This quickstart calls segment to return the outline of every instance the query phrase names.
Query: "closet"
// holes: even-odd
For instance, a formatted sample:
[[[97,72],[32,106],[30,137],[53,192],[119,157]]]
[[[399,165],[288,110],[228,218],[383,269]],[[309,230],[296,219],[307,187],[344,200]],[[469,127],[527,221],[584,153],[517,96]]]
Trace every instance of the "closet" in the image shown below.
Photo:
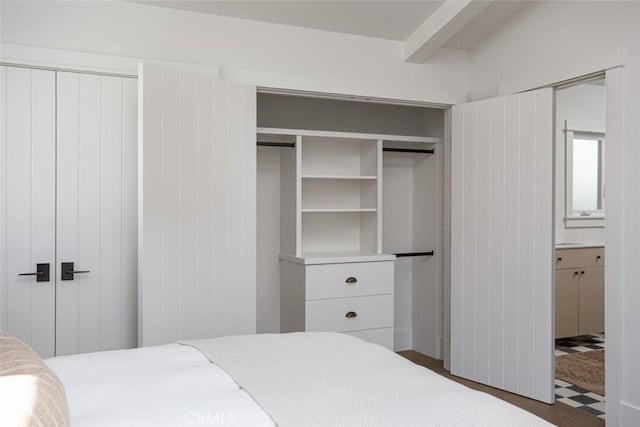
[[[396,350],[414,349],[435,357],[441,357],[442,318],[442,257],[443,159],[441,151],[444,125],[444,110],[440,109],[262,93],[258,95],[257,163],[258,233],[258,327],[260,332],[325,331],[346,332]]]
[[[0,167],[0,228],[1,243],[0,264],[0,327],[14,334],[32,346],[42,357],[132,347],[137,343],[137,118],[136,79],[125,77],[3,66],[0,70],[0,118],[1,122]]]

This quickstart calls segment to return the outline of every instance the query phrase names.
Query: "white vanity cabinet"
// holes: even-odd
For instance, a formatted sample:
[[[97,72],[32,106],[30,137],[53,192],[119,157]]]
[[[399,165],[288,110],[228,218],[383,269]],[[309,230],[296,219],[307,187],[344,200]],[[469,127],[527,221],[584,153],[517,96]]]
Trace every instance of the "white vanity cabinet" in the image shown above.
[[[555,311],[556,315],[555,324],[556,338],[570,337],[593,333],[602,333],[604,329],[604,248],[600,247],[570,248],[556,249],[556,304]]]

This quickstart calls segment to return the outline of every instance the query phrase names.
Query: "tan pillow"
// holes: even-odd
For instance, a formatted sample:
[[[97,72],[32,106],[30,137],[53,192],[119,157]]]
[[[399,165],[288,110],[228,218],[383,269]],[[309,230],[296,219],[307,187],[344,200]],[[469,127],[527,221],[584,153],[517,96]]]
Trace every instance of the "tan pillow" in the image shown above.
[[[58,377],[45,364],[42,360],[28,345],[6,332],[0,330],[0,426],[44,426],[61,427],[69,425],[69,414],[66,396],[63,386]]]

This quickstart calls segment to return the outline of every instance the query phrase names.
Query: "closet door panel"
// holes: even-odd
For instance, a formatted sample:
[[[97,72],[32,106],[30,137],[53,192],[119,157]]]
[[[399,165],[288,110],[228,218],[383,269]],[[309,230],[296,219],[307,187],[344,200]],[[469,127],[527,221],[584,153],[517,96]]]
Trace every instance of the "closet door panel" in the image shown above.
[[[177,140],[181,142],[179,162],[180,177],[178,181],[179,185],[179,216],[180,220],[179,247],[180,251],[178,255],[181,285],[179,312],[183,314],[181,321],[181,329],[177,335],[184,337],[195,337],[192,331],[198,331],[198,321],[197,317],[198,309],[191,309],[198,306],[198,298],[196,278],[197,272],[197,209],[193,209],[197,204],[196,192],[197,188],[197,171],[194,166],[198,164],[197,157],[197,118],[196,107],[199,102],[197,89],[198,85],[198,79],[182,79],[180,86],[184,99],[178,112],[181,124]]]
[[[504,213],[505,217],[504,230],[504,272],[504,297],[503,304],[504,344],[503,367],[504,377],[504,388],[508,390],[517,390],[518,384],[518,322],[512,320],[518,318],[518,298],[519,288],[513,284],[518,284],[519,270],[519,261],[518,252],[513,248],[519,245],[518,238],[519,219],[517,214],[519,210],[519,128],[519,99],[510,96],[505,100],[505,141],[518,141],[518,143],[505,143],[505,172],[503,176],[498,176],[499,180],[504,181],[505,202]],[[491,258],[500,258],[499,255]]]
[[[478,104],[477,115],[477,139],[478,143],[477,154],[476,188],[477,202],[477,237],[475,250],[477,254],[476,268],[477,284],[477,295],[476,316],[478,325],[484,325],[477,329],[476,340],[476,374],[479,380],[486,383],[489,379],[491,328],[486,326],[490,324],[490,312],[492,308],[490,267],[491,263],[491,252],[484,249],[491,247],[491,173],[492,169],[491,160],[491,149],[482,143],[486,141],[493,141],[493,130],[491,126],[492,110],[492,102]]]
[[[213,249],[213,279],[211,286],[213,301],[231,301],[231,287],[227,281],[231,271],[229,258],[220,255],[230,250],[233,229],[219,226],[224,223],[228,223],[232,211],[228,191],[232,184],[230,159],[232,147],[227,144],[222,143],[228,131],[227,126],[214,126],[213,160],[214,167],[212,188],[213,196],[213,208],[212,224],[214,232]],[[213,113],[217,123],[228,123],[230,119],[230,111],[225,107],[229,104],[231,95],[228,88],[214,84],[212,95]],[[213,336],[220,336],[231,329],[228,314],[223,310],[215,310],[212,319]]]
[[[255,88],[217,80],[207,76],[145,63],[141,67],[141,154],[144,167],[141,176],[142,210],[142,228],[140,236],[141,330],[140,345],[153,345],[184,339],[256,332],[255,249],[255,188],[256,184],[255,113]]]
[[[106,349],[121,348],[121,332],[123,327],[121,314],[122,304],[122,234],[123,226],[122,203],[122,101],[122,78],[112,77],[101,77],[101,128],[100,177],[101,236],[100,259],[100,305],[101,348]],[[83,268],[81,262],[78,267]]]
[[[492,209],[490,217],[489,231],[490,239],[489,245],[495,253],[504,253],[505,195],[505,182],[503,178],[505,169],[505,151],[506,137],[505,102],[504,98],[493,99],[491,106],[490,126],[492,142],[489,151],[490,155],[489,161],[491,166],[490,183],[491,189],[488,202]],[[505,261],[504,257],[496,256],[490,258],[488,265],[491,283],[495,284],[490,290],[490,315],[489,340],[487,344],[489,348],[503,348],[505,324],[503,310],[505,288],[504,271]],[[504,358],[504,353],[493,351],[490,356],[488,369],[489,381],[498,384],[504,385],[504,374],[503,370]]]
[[[99,113],[99,76],[87,76],[81,91],[80,78],[77,74],[59,73],[57,83],[58,96],[57,100],[58,120],[57,138],[59,155],[57,179],[58,183],[58,210],[57,225],[60,236],[57,242],[58,263],[73,261],[76,266],[93,270],[91,276],[79,277],[73,281],[58,282],[57,291],[57,316],[58,354],[70,354],[82,351],[80,341],[91,347],[95,347],[99,335],[91,332],[98,330],[98,318],[89,314],[99,312],[99,296],[95,279],[97,264],[95,257],[97,253],[95,246],[99,245],[99,224],[96,220],[99,216],[99,187],[95,185],[99,180]],[[81,246],[79,235],[86,236],[93,229],[95,234],[87,236],[90,240]],[[83,158],[85,168],[79,168],[79,158]],[[80,200],[86,207],[80,212]],[[79,253],[84,254],[80,260]]]
[[[463,219],[465,226],[462,242],[462,260],[460,266],[463,272],[464,280],[468,285],[464,290],[465,294],[462,300],[462,315],[465,320],[462,327],[463,347],[463,353],[468,356],[463,359],[463,371],[475,373],[477,360],[476,355],[476,335],[479,325],[475,322],[477,290],[477,260],[476,256],[477,246],[477,235],[478,231],[475,225],[477,216],[477,170],[478,164],[476,159],[478,150],[477,135],[477,105],[465,112],[463,122],[464,138],[462,142],[463,146],[463,158],[464,166],[463,185],[464,191],[461,196],[463,207]],[[466,319],[474,319],[472,322]],[[456,226],[452,223],[452,228]]]
[[[1,80],[2,118],[1,168],[2,172],[2,261],[1,327],[17,336],[29,344],[43,357],[54,356],[55,252],[55,73],[51,71],[35,70],[11,67],[0,67]],[[36,272],[36,263],[49,263],[51,278],[50,282],[36,282],[35,276],[18,276],[18,274]]]
[[[200,285],[207,283],[215,273],[213,248],[215,239],[213,219],[214,211],[214,194],[210,185],[195,185],[195,192],[196,203],[195,222],[196,220],[195,282],[198,301],[196,306],[197,331],[203,336],[214,336],[214,323],[213,318],[215,310],[207,309],[208,305],[213,304],[214,293],[213,287]],[[214,163],[214,155],[213,144],[201,144],[195,145],[196,157],[195,178],[196,182],[213,183],[215,170],[211,167]],[[210,123],[213,113],[213,103],[202,103],[195,113],[196,125],[195,135],[198,141],[213,141],[214,135],[214,130]],[[213,96],[213,83],[211,79],[200,76],[197,80],[197,93],[204,97]]]
[[[544,89],[523,94],[455,106],[452,116],[452,214],[451,267],[452,271],[451,330],[451,372],[456,375],[546,402],[553,402],[553,368],[552,293],[553,175],[552,90]]]
[[[138,183],[139,197],[139,227],[138,250],[139,268],[138,272],[139,290],[139,302],[138,345],[151,345],[163,343],[163,316],[163,276],[161,266],[164,240],[162,223],[164,218],[161,207],[162,196],[163,166],[161,158],[164,143],[163,138],[164,125],[160,125],[163,117],[163,101],[167,94],[160,92],[163,82],[163,72],[146,72],[149,66],[139,68],[139,84],[138,88],[139,106],[138,114],[139,126],[139,148],[138,155],[139,179]],[[158,322],[156,327],[147,326],[153,322]]]
[[[136,342],[136,233],[136,110],[135,81],[131,79],[71,73],[58,73],[58,161],[57,174],[58,184],[57,243],[58,263],[74,262],[74,270],[88,270],[89,273],[74,274],[74,280],[62,280],[62,271],[57,274],[57,355],[132,347]]]
[[[179,214],[179,173],[180,145],[179,147],[180,111],[182,100],[180,96],[180,73],[176,70],[166,69],[162,77],[162,91],[164,98],[161,104],[162,112],[162,119],[157,123],[162,123],[162,149],[160,153],[162,171],[161,192],[162,196],[161,201],[162,227],[161,231],[162,241],[161,249],[162,255],[160,267],[162,278],[163,301],[162,305],[163,319],[162,323],[164,336],[170,343],[180,338],[180,289],[182,285],[180,281],[179,244],[180,219]]]

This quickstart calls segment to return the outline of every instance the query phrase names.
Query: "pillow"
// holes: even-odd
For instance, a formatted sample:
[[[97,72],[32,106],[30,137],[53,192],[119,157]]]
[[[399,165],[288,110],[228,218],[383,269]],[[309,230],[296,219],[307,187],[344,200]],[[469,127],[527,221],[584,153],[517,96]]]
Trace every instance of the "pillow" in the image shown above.
[[[42,426],[63,427],[69,425],[69,414],[66,396],[63,386],[58,377],[47,367],[43,361],[28,345],[6,332],[0,330],[0,426]]]

